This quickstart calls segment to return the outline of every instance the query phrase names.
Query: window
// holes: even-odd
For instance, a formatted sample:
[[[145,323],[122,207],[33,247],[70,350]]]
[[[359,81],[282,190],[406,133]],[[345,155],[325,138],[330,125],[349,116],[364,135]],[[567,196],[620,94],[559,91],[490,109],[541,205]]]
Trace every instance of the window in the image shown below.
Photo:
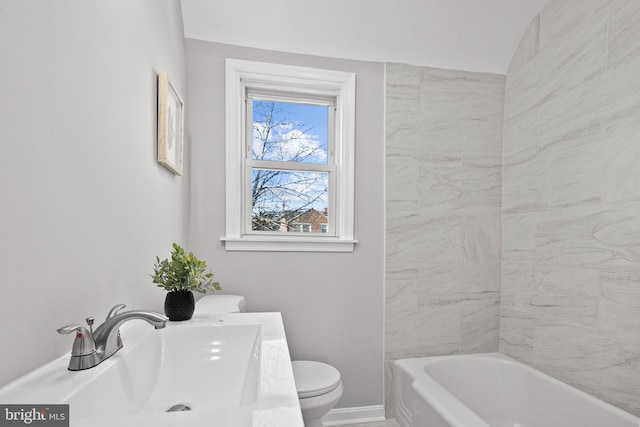
[[[295,231],[300,232],[305,232],[307,233],[312,231],[311,228],[311,224],[307,223],[293,223],[291,228]]]
[[[355,243],[353,231],[354,191],[354,130],[355,74],[349,73],[227,59],[226,65],[226,234],[224,238],[226,250],[313,251],[352,251]]]
[[[331,98],[301,98],[286,94],[258,92],[248,89],[245,101],[247,127],[245,135],[246,153],[244,161],[251,175],[247,182],[246,192],[251,199],[248,205],[245,228],[247,234],[262,234],[275,231],[280,233],[301,232],[311,232],[310,227],[303,228],[293,225],[305,220],[314,220],[319,212],[328,210],[329,204],[333,205],[333,193],[330,189],[335,173],[333,141],[333,115],[335,111],[335,100]]]

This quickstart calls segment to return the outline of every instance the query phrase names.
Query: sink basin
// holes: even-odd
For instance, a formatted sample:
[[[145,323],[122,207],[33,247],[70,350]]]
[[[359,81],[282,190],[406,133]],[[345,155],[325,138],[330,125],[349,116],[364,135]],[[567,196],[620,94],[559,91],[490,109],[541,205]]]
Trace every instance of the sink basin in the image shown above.
[[[129,414],[154,413],[163,413],[175,405],[183,405],[191,409],[242,406],[255,402],[258,386],[258,363],[260,359],[260,325],[231,325],[227,326],[201,326],[169,327],[149,334],[124,357],[117,359],[111,368],[109,375],[102,375],[74,393],[67,400],[73,410],[74,419],[117,416]],[[107,399],[95,398],[103,394],[103,390],[111,390]]]
[[[188,425],[245,426],[264,425],[264,420],[275,420],[265,425],[303,427],[281,319],[278,313],[228,314],[215,319],[194,319],[188,322],[170,323],[165,329],[155,330],[143,321],[131,321],[120,327],[124,346],[118,353],[94,368],[73,372],[67,370],[68,356],[61,357],[0,389],[0,399],[2,403],[37,404],[69,403],[71,426],[167,426]]]

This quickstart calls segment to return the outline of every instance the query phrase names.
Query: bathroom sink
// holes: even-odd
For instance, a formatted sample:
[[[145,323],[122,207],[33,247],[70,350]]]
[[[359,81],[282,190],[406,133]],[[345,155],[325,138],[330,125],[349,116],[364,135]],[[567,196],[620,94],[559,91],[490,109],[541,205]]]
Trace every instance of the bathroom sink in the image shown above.
[[[67,401],[73,409],[74,418],[104,417],[146,413],[164,413],[178,404],[183,409],[226,407],[246,405],[255,402],[258,383],[258,364],[260,356],[260,325],[231,325],[227,326],[200,326],[170,327],[148,334],[143,341],[124,357],[117,360],[106,375],[104,374],[70,396]],[[110,390],[108,398],[102,399],[96,397],[104,394],[104,390]]]
[[[71,426],[174,426],[178,425],[201,426],[251,426],[261,424],[260,417],[276,418],[275,425],[302,427],[290,364],[282,368],[283,357],[289,358],[279,313],[224,315],[214,321],[210,319],[195,319],[189,322],[169,323],[165,329],[155,330],[144,322],[132,321],[120,328],[124,346],[118,353],[94,368],[73,372],[67,370],[68,356],[57,359],[8,385],[0,390],[0,403],[49,404],[66,403],[70,405]]]

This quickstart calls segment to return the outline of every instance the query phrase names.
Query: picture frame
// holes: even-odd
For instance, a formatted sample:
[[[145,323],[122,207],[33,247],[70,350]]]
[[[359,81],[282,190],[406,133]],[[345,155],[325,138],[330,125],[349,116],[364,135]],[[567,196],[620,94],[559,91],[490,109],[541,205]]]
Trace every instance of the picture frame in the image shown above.
[[[183,175],[184,128],[184,104],[183,100],[175,88],[171,83],[166,72],[159,72],[158,77],[158,129],[157,160],[160,164],[176,175]]]

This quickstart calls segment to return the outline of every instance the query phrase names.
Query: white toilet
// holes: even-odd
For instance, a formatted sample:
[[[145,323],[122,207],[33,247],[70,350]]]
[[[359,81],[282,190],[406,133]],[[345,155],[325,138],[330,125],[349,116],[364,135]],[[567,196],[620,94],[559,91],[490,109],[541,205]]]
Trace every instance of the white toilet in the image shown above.
[[[215,314],[244,312],[246,307],[245,298],[241,296],[231,295],[206,295],[197,301],[195,305],[194,316],[207,316]]]
[[[322,418],[325,415],[335,406],[342,396],[343,388],[339,371],[332,366],[324,363],[312,361],[292,361],[293,371],[305,427],[323,427]]]
[[[322,418],[335,406],[342,396],[343,388],[339,371],[328,364],[312,361],[292,361],[293,371],[305,427],[323,427]],[[244,312],[246,308],[245,297],[233,295],[206,295],[196,302],[194,316],[208,316],[216,314]]]

